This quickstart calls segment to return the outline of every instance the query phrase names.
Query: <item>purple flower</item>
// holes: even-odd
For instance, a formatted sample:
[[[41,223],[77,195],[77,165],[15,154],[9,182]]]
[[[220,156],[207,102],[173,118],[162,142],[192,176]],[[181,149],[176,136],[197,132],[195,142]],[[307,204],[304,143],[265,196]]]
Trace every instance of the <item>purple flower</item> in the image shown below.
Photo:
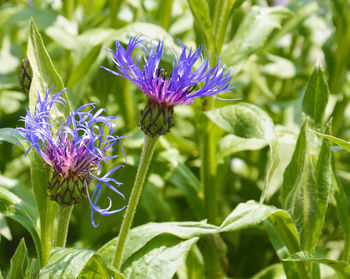
[[[218,58],[216,66],[210,67],[207,54],[205,59],[202,58],[201,64],[196,70],[192,70],[195,64],[202,55],[202,46],[193,52],[192,48],[188,50],[183,43],[179,40],[182,50],[179,58],[175,57],[172,68],[172,72],[168,77],[164,69],[159,66],[163,51],[163,42],[159,41],[157,47],[151,46],[149,50],[143,45],[140,36],[131,37],[126,49],[124,49],[119,41],[116,41],[116,52],[108,48],[109,55],[117,67],[116,71],[100,66],[104,69],[116,75],[124,77],[130,80],[148,96],[149,100],[153,101],[162,106],[174,106],[180,104],[192,104],[195,98],[206,96],[212,96],[232,88],[231,77],[232,77],[231,68],[225,75],[225,69]],[[140,48],[143,50],[137,52],[133,55],[135,49]],[[197,86],[199,83],[203,83],[201,87]]]
[[[118,155],[111,155],[119,141],[122,151],[121,138],[113,135],[114,130],[114,126],[111,121],[117,117],[110,117],[102,116],[104,109],[100,109],[93,114],[95,104],[91,103],[82,106],[75,111],[71,111],[68,117],[59,127],[55,128],[56,123],[50,115],[50,111],[58,104],[64,105],[64,99],[60,96],[64,90],[51,96],[50,90],[46,90],[45,97],[42,99],[39,94],[33,115],[28,109],[25,117],[21,117],[21,120],[25,122],[25,128],[17,128],[17,130],[31,145],[27,151],[26,156],[33,147],[43,159],[45,163],[53,169],[53,174],[48,186],[49,193],[49,197],[61,204],[68,205],[76,204],[78,201],[87,196],[92,209],[91,216],[92,224],[97,227],[94,221],[94,212],[104,215],[108,215],[116,213],[124,209],[125,207],[111,211],[112,201],[108,196],[109,206],[106,208],[102,208],[97,205],[98,200],[101,192],[102,186],[106,186],[119,195],[125,198],[123,194],[116,189],[121,183],[110,177],[112,173],[124,165],[117,166],[103,175],[101,175],[101,162],[107,162]],[[92,195],[89,194],[88,186],[94,178],[98,182]]]

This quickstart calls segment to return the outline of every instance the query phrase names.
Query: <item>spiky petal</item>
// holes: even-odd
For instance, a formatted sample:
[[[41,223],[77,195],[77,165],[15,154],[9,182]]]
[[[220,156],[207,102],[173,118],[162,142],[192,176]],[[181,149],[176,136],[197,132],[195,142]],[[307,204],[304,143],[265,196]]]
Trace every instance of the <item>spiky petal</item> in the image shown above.
[[[124,207],[119,209],[111,210],[111,200],[109,197],[110,205],[106,208],[102,208],[97,205],[102,186],[106,186],[119,195],[125,198],[123,194],[116,189],[121,183],[110,177],[121,165],[109,171],[105,174],[101,176],[101,163],[106,162],[118,156],[111,154],[119,142],[121,146],[121,138],[113,135],[115,127],[111,121],[117,117],[108,117],[100,115],[106,110],[100,109],[94,113],[95,103],[86,104],[80,107],[76,111],[72,110],[66,120],[56,129],[54,120],[50,115],[51,110],[57,105],[64,105],[65,101],[61,96],[63,90],[54,95],[50,95],[51,89],[47,90],[44,98],[42,99],[39,93],[34,112],[32,114],[28,109],[25,117],[21,117],[21,120],[25,122],[25,128],[17,128],[17,131],[31,144],[26,154],[33,148],[37,151],[49,167],[53,168],[53,176],[49,184],[49,197],[60,203],[69,205],[77,202],[86,195],[92,207],[92,212],[91,216],[92,224],[96,227],[93,214],[95,212],[104,215],[108,215],[116,213],[124,209]],[[88,186],[93,179],[97,179],[97,184],[92,195],[89,194]]]

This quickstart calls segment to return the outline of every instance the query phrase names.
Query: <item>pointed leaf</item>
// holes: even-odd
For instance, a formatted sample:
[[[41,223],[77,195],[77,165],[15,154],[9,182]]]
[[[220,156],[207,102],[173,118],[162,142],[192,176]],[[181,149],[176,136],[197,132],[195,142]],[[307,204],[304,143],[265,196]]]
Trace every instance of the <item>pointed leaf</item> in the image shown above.
[[[347,263],[343,261],[339,261],[328,259],[320,255],[313,253],[301,251],[283,260],[286,261],[298,262],[302,262],[309,263],[307,262],[315,263],[319,263],[327,265],[335,270],[339,275],[343,276],[343,278],[350,278],[350,265]]]
[[[28,265],[29,261],[27,248],[25,244],[24,238],[22,238],[20,243],[17,248],[15,253],[11,259],[10,265],[10,269],[6,277],[6,279],[18,279],[25,278]]]
[[[53,64],[43,43],[41,36],[36,27],[33,20],[31,20],[29,34],[27,54],[33,72],[33,76],[30,91],[30,111],[33,111],[38,95],[38,91],[44,97],[45,90],[53,87],[52,90],[54,94],[64,89],[64,85],[60,76],[57,72]],[[60,122],[64,120],[64,115],[68,115],[70,111],[70,106],[68,98],[65,92],[61,94],[66,100],[66,107],[62,109],[61,107],[56,109],[51,116]]]
[[[98,255],[95,251],[84,249],[78,249],[74,248],[70,249],[64,248],[54,248],[50,256],[49,264],[42,269],[41,269],[39,277],[41,279],[55,279],[68,278],[72,279],[79,278],[98,278],[103,279],[112,277],[121,279],[125,277],[123,276],[107,266],[100,255]]]
[[[282,187],[282,191],[283,207],[290,212],[300,235],[301,239],[302,248],[309,251],[313,251],[316,245],[321,230],[328,202],[328,197],[331,183],[330,160],[330,147],[325,141],[320,152],[317,166],[315,170],[311,154],[310,138],[308,125],[306,120],[303,125],[300,132],[292,159],[285,171]]]
[[[190,7],[192,13],[195,20],[199,25],[204,33],[208,42],[208,44],[213,44],[212,28],[212,24],[210,18],[208,5],[206,1],[204,0],[188,0],[188,3]]]
[[[316,127],[322,127],[326,106],[328,102],[329,92],[328,86],[322,69],[320,65],[317,65],[314,69],[309,79],[306,89],[303,101],[303,111],[308,115],[309,115],[316,125]]]
[[[27,151],[28,147],[29,149],[29,144],[23,141],[21,143],[20,141],[24,139],[21,135],[16,132],[15,129],[11,128],[1,128],[0,131],[0,142],[3,141],[8,142],[13,144],[17,144],[17,146],[21,148],[23,151]]]
[[[335,144],[336,144],[342,147],[347,151],[350,152],[350,143],[343,140],[339,138],[330,135],[324,134],[316,131],[312,131],[315,133],[329,140]]]

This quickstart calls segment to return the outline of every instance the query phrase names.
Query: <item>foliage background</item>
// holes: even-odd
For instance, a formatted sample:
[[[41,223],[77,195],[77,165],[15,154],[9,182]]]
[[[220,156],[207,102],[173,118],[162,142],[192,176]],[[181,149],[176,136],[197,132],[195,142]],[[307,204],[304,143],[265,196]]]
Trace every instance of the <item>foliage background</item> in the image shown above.
[[[146,101],[145,95],[129,82],[100,69],[100,65],[113,66],[104,48],[114,48],[114,41],[119,40],[126,44],[131,35],[142,34],[146,42],[159,39],[164,40],[167,49],[162,64],[170,73],[173,57],[171,49],[179,53],[178,38],[188,46],[198,47],[202,45],[210,50],[209,56],[219,55],[223,64],[233,68],[235,84],[234,92],[220,94],[224,98],[242,98],[237,115],[226,114],[225,107],[230,111],[233,103],[215,100],[215,106],[224,110],[202,114],[200,99],[190,106],[175,107],[175,126],[170,134],[161,138],[154,156],[133,227],[153,222],[184,221],[199,221],[206,218],[200,174],[201,165],[199,144],[201,127],[207,125],[217,141],[216,158],[218,164],[216,182],[218,194],[218,216],[215,224],[221,224],[237,205],[252,200],[259,201],[264,187],[268,185],[265,203],[290,211],[301,238],[314,230],[311,218],[300,224],[296,217],[300,208],[306,208],[305,201],[317,199],[322,191],[318,188],[301,197],[299,191],[294,197],[303,203],[288,204],[287,196],[295,183],[307,189],[320,183],[311,180],[317,176],[317,163],[320,157],[321,139],[307,129],[304,150],[300,152],[310,155],[300,169],[291,167],[289,174],[286,168],[292,158],[298,136],[307,114],[312,129],[348,140],[350,136],[349,106],[350,80],[348,73],[350,62],[350,2],[341,0],[299,1],[217,1],[187,1],[183,0],[165,1],[100,0],[48,1],[0,1],[0,128],[22,126],[18,120],[28,106],[28,92],[22,92],[18,79],[18,73],[21,62],[26,56],[30,17],[33,18],[55,67],[67,88],[72,107],[76,108],[85,103],[98,101],[98,107],[106,108],[108,115],[118,115],[117,124],[119,135],[136,135],[123,141],[128,164],[116,174],[116,178],[124,183],[120,189],[128,198],[139,158],[144,135],[138,129],[138,116]],[[220,260],[220,277],[237,278],[282,278],[280,259],[266,230],[268,221],[243,230],[223,232],[216,245]],[[348,225],[348,198],[350,193],[349,154],[335,145],[332,149],[334,176],[330,183],[331,195],[308,213],[319,215],[322,231],[310,241],[317,241],[316,252],[326,258],[347,261]],[[83,201],[74,209],[68,236],[68,247],[96,250],[117,235],[123,214],[98,217],[99,226],[96,230],[91,224],[89,204]],[[36,208],[30,182],[29,161],[19,148],[12,148],[12,144],[4,142],[0,146],[0,186],[15,194],[23,203],[24,208]],[[10,266],[10,260],[23,236],[30,256],[35,258],[35,247],[29,232],[12,218],[5,217],[5,209],[0,217],[0,269],[5,275]],[[179,278],[201,278],[205,272],[205,257],[198,255],[200,249],[204,255],[206,240],[201,239],[175,274]],[[322,265],[322,278],[337,278],[333,270]],[[325,129],[327,120],[332,118],[332,131]],[[294,182],[293,177],[299,175],[308,181]],[[262,270],[272,270],[276,274],[264,276]],[[343,185],[340,199],[335,185]],[[126,201],[120,199],[113,202],[124,205]],[[323,223],[322,205],[326,211]],[[255,105],[246,107],[241,102]],[[216,13],[222,13],[215,22]]]

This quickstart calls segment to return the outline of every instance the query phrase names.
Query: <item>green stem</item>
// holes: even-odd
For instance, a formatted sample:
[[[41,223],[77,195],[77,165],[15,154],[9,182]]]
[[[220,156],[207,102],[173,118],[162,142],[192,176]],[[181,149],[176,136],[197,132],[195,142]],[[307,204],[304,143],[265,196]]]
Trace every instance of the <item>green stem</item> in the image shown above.
[[[62,4],[63,6],[63,13],[65,17],[69,20],[71,20],[73,13],[75,4],[75,0],[64,0]]]
[[[41,235],[41,251],[42,255],[41,264],[42,267],[48,264],[50,256],[51,250],[53,248],[54,222],[54,217],[56,213],[57,209],[57,207],[56,203],[47,198],[46,208],[46,212],[45,216],[41,216],[41,221],[40,219],[41,227],[40,233]]]
[[[67,236],[69,224],[70,219],[73,207],[73,205],[69,206],[60,204],[58,210],[58,221],[56,233],[55,246],[61,247],[65,247],[66,243]]]
[[[149,166],[158,138],[158,136],[154,137],[149,136],[145,134],[144,140],[144,144],[134,184],[129,200],[129,201],[123,220],[116,248],[114,260],[112,265],[118,270],[120,270],[124,248],[126,243],[127,237],[131,227],[138,203],[142,189]]]
[[[160,1],[158,12],[159,23],[160,25],[164,30],[168,30],[170,23],[171,16],[171,12],[173,1],[174,0],[168,0],[164,1]]]
[[[110,19],[110,26],[113,28],[117,28],[118,24],[118,12],[121,4],[121,0],[111,0],[109,1]]]

